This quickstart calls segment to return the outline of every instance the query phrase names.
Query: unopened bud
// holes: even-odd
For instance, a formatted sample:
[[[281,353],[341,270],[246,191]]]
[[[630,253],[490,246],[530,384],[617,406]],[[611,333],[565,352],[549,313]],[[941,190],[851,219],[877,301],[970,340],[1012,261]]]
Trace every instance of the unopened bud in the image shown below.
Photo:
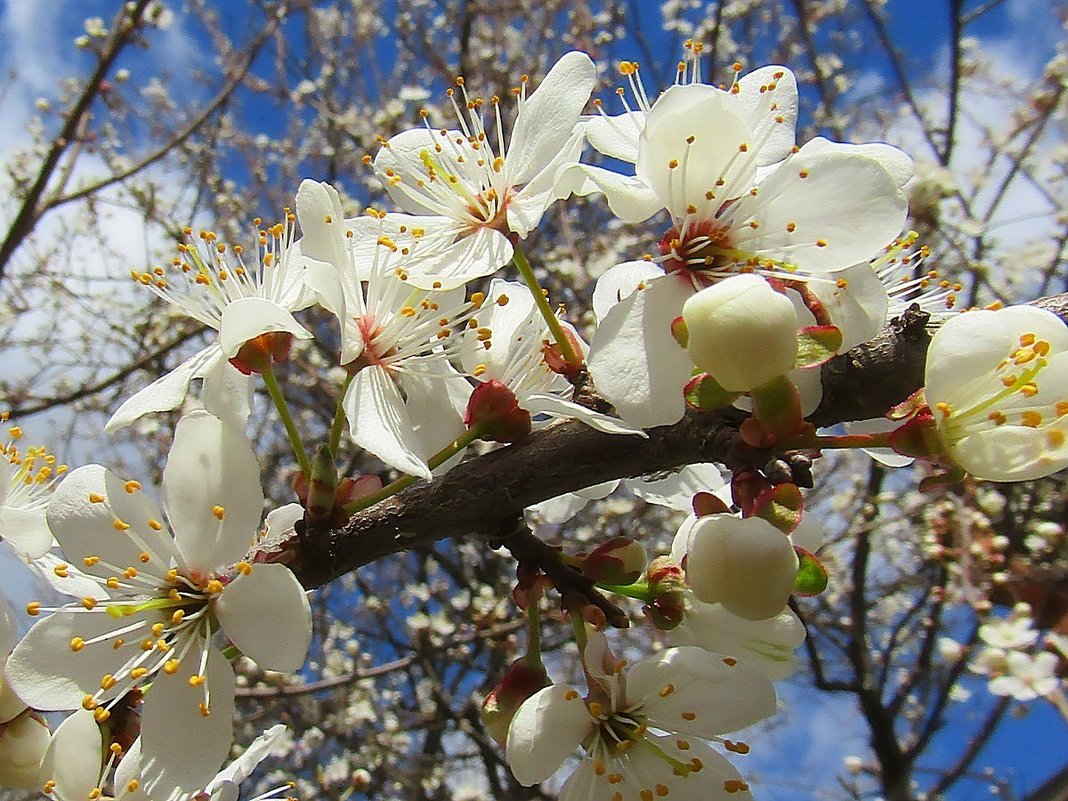
[[[235,356],[229,359],[230,363],[243,374],[248,375],[253,373],[262,374],[269,371],[275,363],[284,363],[288,358],[294,336],[290,332],[280,331],[266,333],[249,340],[242,345]]]
[[[685,614],[686,582],[682,569],[667,556],[654,558],[647,571],[647,579],[652,600],[643,608],[643,612],[659,630],[670,630],[680,624]]]
[[[39,789],[42,782],[40,775],[40,766],[50,741],[50,734],[46,722],[32,710],[26,710],[7,723],[0,726],[0,786],[24,789]]]
[[[648,563],[648,553],[641,543],[626,537],[615,537],[595,549],[583,562],[582,572],[594,582],[610,585],[626,585],[636,582],[645,570]]]
[[[539,662],[533,665],[525,658],[519,658],[512,663],[501,680],[489,693],[483,703],[481,713],[483,721],[492,737],[501,745],[505,745],[510,724],[520,705],[537,692],[551,683],[543,665]]]
[[[530,432],[532,425],[530,413],[520,407],[514,394],[509,388],[499,381],[492,380],[478,385],[471,394],[464,417],[464,423],[469,428],[478,426],[482,432],[481,438],[485,440],[506,443],[513,443],[522,440]]]

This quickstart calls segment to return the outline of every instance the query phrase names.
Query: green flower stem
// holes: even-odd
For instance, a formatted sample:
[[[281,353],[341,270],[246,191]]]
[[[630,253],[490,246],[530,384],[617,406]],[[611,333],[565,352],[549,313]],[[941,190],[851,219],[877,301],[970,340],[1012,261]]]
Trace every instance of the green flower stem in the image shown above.
[[[822,436],[816,435],[800,435],[786,438],[777,442],[776,447],[784,450],[799,449],[844,449],[867,448],[890,448],[889,437],[891,432],[871,434],[835,435]]]
[[[344,507],[344,512],[350,515],[370,507],[410,486],[420,479],[416,476],[405,475],[385,486],[376,493],[356,499]],[[427,462],[429,467],[433,470],[461,451],[482,435],[482,427],[476,424],[471,427],[459,437],[443,449],[429,458]]]
[[[628,585],[611,585],[598,583],[596,586],[600,589],[611,593],[639,600],[649,604],[655,599],[655,595],[651,592],[649,586],[646,582],[641,581]]]
[[[265,385],[274,403],[285,428],[295,455],[298,461],[300,468],[309,481],[312,473],[311,462],[290,412],[272,366],[262,374]]]
[[[556,342],[565,361],[571,364],[580,364],[582,360],[580,355],[575,352],[570,339],[566,334],[559,320],[550,307],[547,299],[524,253],[517,243],[513,243],[513,261],[525,283],[532,293],[541,314],[545,320]]]
[[[242,655],[242,653],[234,644],[228,644],[222,651],[223,656],[229,661],[233,661]]]
[[[336,459],[338,452],[340,441],[344,426],[345,416],[343,405],[344,398],[355,375],[349,374],[346,378],[340,394],[331,429],[329,444],[329,449],[332,456]]]
[[[570,621],[579,650],[585,664],[585,659],[584,655],[588,639],[587,637],[585,620],[582,614],[581,608],[572,608],[570,611]]]

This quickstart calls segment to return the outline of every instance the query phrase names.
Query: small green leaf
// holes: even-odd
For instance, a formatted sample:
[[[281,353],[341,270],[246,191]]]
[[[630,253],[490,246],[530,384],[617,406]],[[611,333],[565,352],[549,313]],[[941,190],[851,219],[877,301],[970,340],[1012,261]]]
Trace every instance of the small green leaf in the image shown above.
[[[741,394],[727,391],[722,387],[708,373],[701,373],[689,381],[684,389],[684,397],[687,404],[692,408],[703,411],[711,411],[727,407],[733,403]]]
[[[828,574],[826,569],[814,555],[805,549],[795,546],[795,550],[799,560],[799,565],[795,581],[794,593],[798,595],[809,596],[819,594],[826,589],[828,582]]]
[[[784,483],[775,486],[758,496],[754,503],[752,515],[761,517],[787,535],[794,531],[801,520],[803,507],[803,500],[800,490],[794,483]]]
[[[811,326],[801,329],[798,333],[798,352],[795,364],[796,368],[807,368],[820,365],[836,355],[842,344],[842,335],[840,330],[831,324],[822,326]]]

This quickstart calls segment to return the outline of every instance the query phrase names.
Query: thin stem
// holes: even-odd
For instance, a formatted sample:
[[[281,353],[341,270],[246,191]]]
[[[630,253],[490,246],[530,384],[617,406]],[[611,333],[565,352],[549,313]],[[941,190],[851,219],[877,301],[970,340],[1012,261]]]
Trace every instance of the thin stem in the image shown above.
[[[528,640],[527,651],[524,660],[532,667],[542,667],[541,649],[539,603],[540,597],[531,599],[526,611],[527,623],[526,628]]]
[[[785,450],[800,449],[821,449],[888,448],[890,432],[883,433],[843,435],[800,435],[783,439],[776,443],[777,447]]]
[[[585,669],[585,652],[588,639],[586,631],[586,624],[580,607],[574,607],[570,609],[570,621],[583,662]]]
[[[336,459],[338,452],[340,441],[344,426],[345,419],[345,415],[343,407],[343,401],[354,376],[349,374],[346,378],[340,394],[331,429],[329,443],[329,449],[332,456]]]
[[[514,243],[513,261],[525,283],[533,295],[539,311],[545,320],[556,342],[565,361],[569,364],[580,364],[582,359],[575,351],[570,339],[566,334],[557,317],[552,311],[545,295],[523,251],[518,244]]]
[[[615,594],[636,599],[650,604],[655,598],[646,582],[637,582],[629,585],[611,585],[598,583],[596,586],[601,590]]]
[[[374,494],[356,499],[344,507],[344,511],[350,515],[374,505],[385,499],[394,495],[415,483],[420,477],[409,475],[405,475],[390,483]],[[481,436],[483,432],[482,427],[476,424],[447,446],[429,458],[427,463],[431,470],[436,468],[461,451]]]
[[[306,477],[310,480],[312,473],[312,467],[308,455],[290,412],[272,366],[262,374],[265,385],[274,403],[285,428],[295,455],[298,461],[300,468]]]

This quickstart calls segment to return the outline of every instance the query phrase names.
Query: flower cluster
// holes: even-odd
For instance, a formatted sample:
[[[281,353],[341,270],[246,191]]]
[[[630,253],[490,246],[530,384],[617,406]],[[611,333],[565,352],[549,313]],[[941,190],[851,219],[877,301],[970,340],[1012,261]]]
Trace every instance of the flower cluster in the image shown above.
[[[564,418],[632,443],[657,441],[647,430],[717,411],[733,428],[718,465],[692,464],[672,475],[628,479],[627,486],[645,500],[689,512],[669,553],[651,558],[638,534],[608,536],[584,552],[521,545],[514,598],[527,620],[528,650],[486,700],[484,716],[519,783],[544,782],[581,750],[562,799],[750,798],[749,784],[721,751],[744,756],[750,746],[725,736],[772,715],[777,701],[772,682],[788,675],[806,632],[789,599],[822,592],[830,579],[802,522],[813,462],[825,448],[892,448],[948,466],[943,477],[1011,481],[1038,478],[1068,467],[1068,327],[1053,313],[1029,306],[954,315],[956,286],[919,267],[926,252],[904,231],[911,160],[891,145],[796,140],[799,89],[787,67],[766,65],[720,88],[702,83],[697,58],[683,64],[677,84],[651,98],[633,61],[620,66],[636,97],[621,115],[584,115],[598,76],[586,53],[561,56],[534,90],[524,75],[510,98],[476,96],[461,77],[446,94],[456,118],[440,128],[422,111],[422,124],[387,138],[366,159],[399,209],[351,214],[338,187],[306,179],[277,224],[256,223],[254,257],[209,231],[187,231],[170,266],[132,271],[133,280],[205,328],[211,341],[178,367],[131,396],[113,413],[108,431],[183,405],[158,494],[95,463],[66,472],[45,449],[21,447],[17,425],[0,451],[0,536],[74,600],[54,608],[28,604],[35,625],[17,643],[12,613],[0,606],[0,784],[41,789],[56,801],[98,798],[110,787],[116,800],[227,799],[281,733],[274,728],[220,774],[234,739],[235,659],[242,654],[266,670],[299,671],[312,641],[310,602],[291,565],[329,550],[327,531],[417,481],[436,482],[477,441],[510,445]],[[807,419],[822,397],[820,365],[875,336],[905,305],[945,321],[930,343],[923,391],[887,413],[879,433],[819,434]],[[623,223],[657,220],[651,253],[609,268],[593,289],[593,336],[549,301],[523,248],[554,201],[600,195]],[[328,440],[309,454],[275,369],[331,333],[298,315],[314,304],[329,313],[342,386]],[[1049,653],[1030,654],[1037,637],[1022,614],[980,630],[991,691],[1023,700],[1060,691]],[[251,389],[262,380],[294,453],[296,505],[275,507],[260,530],[266,501],[248,428]],[[570,615],[586,690],[553,681],[541,659],[539,605],[552,588]],[[609,596],[633,600],[671,646],[629,664],[611,651]],[[617,488],[608,481],[528,510],[550,526]],[[376,457],[383,476],[339,476],[346,448]],[[52,735],[40,712],[72,711]],[[583,161],[586,144],[611,161]]]

